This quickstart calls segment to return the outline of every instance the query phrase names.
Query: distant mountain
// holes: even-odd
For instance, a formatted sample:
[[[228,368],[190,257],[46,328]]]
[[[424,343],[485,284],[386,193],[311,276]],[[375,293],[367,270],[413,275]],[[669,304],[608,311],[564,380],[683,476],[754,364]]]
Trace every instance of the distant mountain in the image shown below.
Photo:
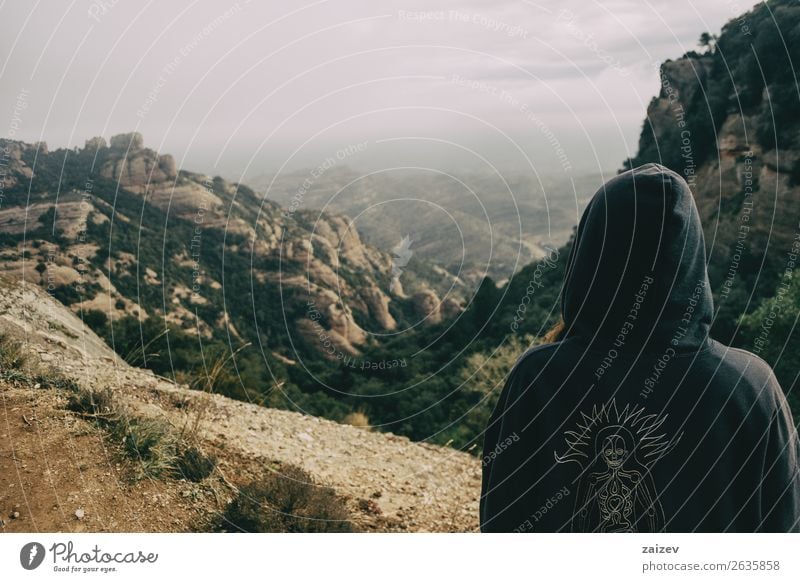
[[[108,145],[101,137],[88,140],[84,148],[48,151],[46,145],[0,140],[5,170],[0,208],[0,272],[38,284],[77,313],[121,353],[168,376],[193,367],[208,366],[202,350],[230,351],[249,343],[250,347],[239,356],[237,374],[250,381],[242,390],[273,385],[286,377],[286,368],[322,359],[342,362],[357,356],[375,334],[387,334],[410,325],[431,323],[459,312],[464,292],[447,273],[438,273],[410,249],[402,259],[364,243],[345,216],[301,209],[285,209],[243,185],[178,169],[173,158],[144,147],[141,134],[115,135]]]
[[[546,174],[540,175],[462,174],[458,175],[415,169],[360,173],[346,166],[334,166],[329,169],[323,168],[254,178],[252,184],[268,198],[284,205],[312,209],[323,209],[345,214],[353,219],[355,226],[367,241],[388,252],[404,237],[409,237],[412,250],[419,256],[449,272],[474,288],[486,274],[502,282],[524,266],[546,255],[546,247],[559,247],[567,241],[587,201],[604,180],[600,175],[569,176]]]

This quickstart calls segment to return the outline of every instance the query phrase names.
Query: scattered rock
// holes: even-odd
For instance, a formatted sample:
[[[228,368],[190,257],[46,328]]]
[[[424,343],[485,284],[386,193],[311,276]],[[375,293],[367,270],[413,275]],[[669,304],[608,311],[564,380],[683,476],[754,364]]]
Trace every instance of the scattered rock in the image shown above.
[[[85,512],[84,509],[80,508],[75,511],[75,516],[78,520],[82,520],[85,516]]]
[[[358,502],[358,507],[362,512],[374,515],[380,515],[383,513],[381,509],[376,502],[370,499],[360,499]]]

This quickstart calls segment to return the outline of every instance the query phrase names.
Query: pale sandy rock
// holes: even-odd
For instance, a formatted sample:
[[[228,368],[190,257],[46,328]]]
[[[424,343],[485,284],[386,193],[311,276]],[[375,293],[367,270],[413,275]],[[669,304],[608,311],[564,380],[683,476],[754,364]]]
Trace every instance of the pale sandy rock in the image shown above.
[[[452,318],[458,315],[463,309],[463,308],[460,302],[452,297],[449,296],[442,300],[440,307],[440,310],[445,318]]]
[[[176,162],[173,156],[169,154],[165,154],[158,157],[159,169],[163,172],[165,176],[169,179],[175,178],[177,175],[177,169]]]
[[[107,143],[105,139],[101,136],[97,136],[86,140],[84,146],[85,149],[96,150],[102,149],[107,147]]]
[[[81,231],[85,231],[87,217],[93,209],[92,204],[77,202],[60,202],[56,208],[56,215],[55,226],[50,221],[46,226],[41,222],[40,217],[52,209],[55,205],[48,203],[35,203],[28,206],[12,206],[0,210],[0,230],[12,234],[20,234],[27,231],[31,231],[43,226],[53,227],[62,230],[67,237],[75,239]]]
[[[371,316],[380,326],[383,330],[394,330],[397,326],[397,322],[391,314],[388,307],[391,299],[378,288],[372,285],[359,290],[358,293],[364,300]]]
[[[144,143],[143,136],[137,132],[119,134],[111,137],[110,142],[110,148],[117,150],[123,150],[134,151],[144,148]]]
[[[161,281],[159,280],[158,275],[154,270],[147,266],[144,271],[144,279],[147,284],[154,285],[160,285]]]
[[[442,318],[440,307],[441,302],[437,294],[433,290],[427,289],[416,293],[413,297],[414,305],[416,313],[423,319],[426,324],[430,324],[439,323]]]

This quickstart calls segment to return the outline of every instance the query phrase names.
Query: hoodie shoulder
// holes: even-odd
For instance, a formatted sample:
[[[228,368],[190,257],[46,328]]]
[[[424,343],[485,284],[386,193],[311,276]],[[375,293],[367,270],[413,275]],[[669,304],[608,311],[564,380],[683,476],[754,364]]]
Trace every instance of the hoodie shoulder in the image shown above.
[[[714,342],[718,354],[721,360],[717,374],[722,377],[739,378],[745,381],[740,389],[752,391],[753,397],[772,408],[781,408],[786,406],[784,394],[771,366],[759,356],[743,349],[737,348]]]
[[[517,360],[508,376],[509,384],[515,386],[522,384],[526,384],[533,378],[537,377],[539,372],[541,372],[555,356],[563,341],[558,342],[542,344],[532,347],[525,351]]]
[[[760,380],[764,382],[771,381],[777,382],[773,369],[768,363],[759,356],[746,350],[729,346],[722,344],[718,344],[718,349],[722,351],[722,356],[724,360],[734,366],[746,368],[748,377]]]
[[[543,357],[547,358],[553,355],[562,343],[563,342],[559,341],[558,342],[542,344],[529,348],[519,357],[512,370],[512,372],[517,370],[519,368],[527,368],[532,364],[540,362]]]

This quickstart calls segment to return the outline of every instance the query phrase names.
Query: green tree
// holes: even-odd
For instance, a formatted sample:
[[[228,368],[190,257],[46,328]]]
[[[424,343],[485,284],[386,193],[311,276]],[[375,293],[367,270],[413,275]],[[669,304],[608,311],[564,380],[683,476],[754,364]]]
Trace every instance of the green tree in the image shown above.
[[[704,48],[707,50],[713,50],[714,43],[716,39],[714,36],[707,32],[703,32],[700,36],[698,43],[700,47]]]
[[[789,399],[796,422],[800,421],[800,399],[794,389],[800,369],[800,330],[797,326],[800,315],[800,270],[795,270],[781,280],[773,297],[764,300],[756,310],[741,319],[742,337],[748,338],[748,349],[755,352],[773,367],[777,377]]]

